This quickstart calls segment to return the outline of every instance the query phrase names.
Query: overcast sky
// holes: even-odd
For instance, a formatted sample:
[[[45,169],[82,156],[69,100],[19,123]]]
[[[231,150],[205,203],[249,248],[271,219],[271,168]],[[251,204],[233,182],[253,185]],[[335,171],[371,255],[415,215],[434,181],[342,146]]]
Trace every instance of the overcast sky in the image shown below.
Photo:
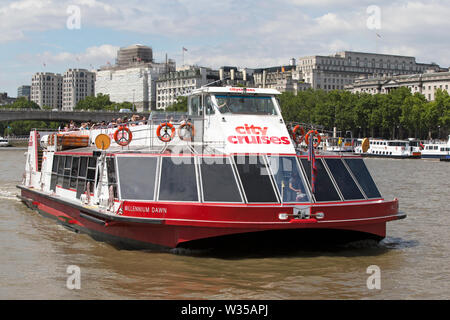
[[[180,65],[182,64],[182,47],[188,48],[184,58],[186,63],[216,68],[225,65],[254,68],[288,64],[290,58],[316,54],[327,55],[343,50],[385,53],[415,56],[418,62],[435,62],[446,68],[450,65],[450,0],[338,0],[222,0],[218,1],[204,0],[112,0],[108,1],[86,0],[26,0],[18,1],[0,0],[0,91],[16,97],[19,85],[30,85],[32,74],[42,71],[63,73],[68,68],[96,68],[109,62],[114,63],[118,48],[137,43],[152,46],[155,60],[162,63],[166,53]]]

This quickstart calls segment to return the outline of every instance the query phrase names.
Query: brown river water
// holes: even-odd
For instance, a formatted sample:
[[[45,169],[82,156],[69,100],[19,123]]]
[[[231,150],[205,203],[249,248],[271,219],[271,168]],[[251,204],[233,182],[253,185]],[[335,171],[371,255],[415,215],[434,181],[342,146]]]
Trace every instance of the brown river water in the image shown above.
[[[335,248],[307,249],[309,243],[299,243],[298,249],[287,252],[240,252],[238,248],[232,252],[214,254],[185,251],[159,252],[121,250],[105,243],[96,241],[86,235],[72,232],[29,209],[16,198],[18,191],[15,186],[21,181],[25,160],[24,149],[2,148],[0,152],[0,299],[234,299],[291,299],[450,299],[450,163],[420,160],[365,159],[366,163],[385,199],[399,198],[400,210],[408,215],[406,219],[388,223],[387,236],[382,242],[360,241]],[[368,266],[377,265],[380,271],[380,289],[367,289]],[[80,289],[68,289],[67,280],[70,275],[66,269],[72,265],[78,266],[80,271]]]

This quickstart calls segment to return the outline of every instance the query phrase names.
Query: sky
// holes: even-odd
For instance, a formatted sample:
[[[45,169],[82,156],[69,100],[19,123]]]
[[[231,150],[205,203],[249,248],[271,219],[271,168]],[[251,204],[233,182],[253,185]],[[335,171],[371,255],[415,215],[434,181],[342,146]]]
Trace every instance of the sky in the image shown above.
[[[92,0],[0,0],[0,92],[7,92],[9,96],[16,97],[19,85],[30,85],[32,75],[37,72],[52,72],[61,73],[70,68],[97,68],[108,63],[114,64],[118,48],[136,44],[152,46],[154,59],[158,62],[163,62],[166,54],[179,65],[183,64],[182,47],[186,48],[184,55],[184,63],[215,68],[226,65],[251,68],[269,67],[289,64],[289,59],[312,55],[329,55],[346,50],[415,56],[417,62],[427,63],[434,62],[443,67],[450,67],[450,0],[444,0],[212,0],[112,0],[108,1]]]

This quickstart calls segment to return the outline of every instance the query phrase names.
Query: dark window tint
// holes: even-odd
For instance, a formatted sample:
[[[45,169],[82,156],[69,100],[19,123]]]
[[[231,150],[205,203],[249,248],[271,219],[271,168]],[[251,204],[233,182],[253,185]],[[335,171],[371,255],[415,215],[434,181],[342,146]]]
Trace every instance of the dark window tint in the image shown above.
[[[62,175],[58,175],[57,181],[57,185],[62,186],[63,184],[63,177]]]
[[[79,172],[79,176],[82,177],[86,177],[87,167],[88,158],[86,157],[81,157],[80,161]]]
[[[337,201],[341,200],[333,184],[331,179],[325,169],[320,158],[316,158],[315,162],[317,170],[316,175],[315,186],[315,190],[314,195],[317,201]],[[311,167],[310,162],[306,159],[300,159],[306,173],[309,182],[311,185]]]
[[[97,162],[97,158],[95,157],[89,157],[89,167],[96,167]]]
[[[79,178],[77,182],[77,190],[76,197],[78,200],[83,193],[84,195],[84,193],[86,189],[86,181],[85,179],[81,179]]]
[[[79,157],[74,157],[72,162],[72,166],[71,175],[73,177],[77,177],[78,175],[79,159]]]
[[[64,156],[60,156],[59,158],[58,167],[58,174],[61,174],[61,176],[64,172],[65,158]]]
[[[95,169],[93,168],[88,168],[87,175],[87,179],[92,180],[96,179],[95,178]]]
[[[365,164],[362,159],[345,159],[346,164],[348,165],[356,179],[368,198],[381,198],[381,195],[378,190]]]
[[[278,202],[276,194],[271,182],[270,176],[262,157],[256,156],[235,156],[235,161],[248,202]]]
[[[55,191],[56,189],[57,178],[58,178],[56,174],[52,174],[51,178],[50,189],[50,190]]]
[[[108,179],[108,183],[116,183],[116,179],[115,164],[114,158],[107,158],[107,167]]]
[[[61,186],[65,189],[68,189],[70,185],[70,176],[64,176],[63,181],[63,185]]]
[[[139,200],[153,200],[154,198],[155,179],[156,175],[157,159],[156,157],[117,157],[121,196],[122,199]]]
[[[164,201],[164,200],[173,201],[198,201],[198,196],[194,160],[194,158],[168,157],[164,157],[162,160],[161,177],[159,195],[159,200]]]
[[[70,156],[66,156],[65,159],[65,167],[66,169],[70,169],[71,167],[72,161],[72,157]]]
[[[279,192],[282,196],[283,202],[310,202],[304,185],[303,175],[299,169],[296,157],[287,157],[269,156],[269,162],[274,175]]]
[[[357,186],[341,159],[325,159],[326,162],[340,190],[345,200],[349,200],[360,199],[364,199],[363,195]]]
[[[72,189],[76,189],[77,185],[77,178],[73,177],[72,177],[70,179],[70,188]]]
[[[57,172],[58,164],[59,156],[54,156],[52,166],[52,172]]]
[[[228,158],[218,159],[222,162],[209,164],[207,158],[201,158],[202,162],[200,166],[202,179],[204,201],[231,202],[242,202],[237,183],[234,176],[230,161]]]

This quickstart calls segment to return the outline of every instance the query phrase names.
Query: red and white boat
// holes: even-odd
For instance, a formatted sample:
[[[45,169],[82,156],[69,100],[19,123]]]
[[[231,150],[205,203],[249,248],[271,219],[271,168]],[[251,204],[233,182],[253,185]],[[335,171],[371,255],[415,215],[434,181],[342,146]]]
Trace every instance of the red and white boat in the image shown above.
[[[288,132],[276,97],[279,92],[271,89],[224,87],[203,87],[192,92],[188,99],[189,112],[185,117],[154,114],[146,123],[128,124],[117,127],[56,133],[35,130],[31,131],[23,182],[20,186],[22,202],[73,230],[87,233],[97,239],[139,248],[145,247],[173,248],[201,244],[219,243],[227,245],[230,239],[244,239],[261,238],[269,242],[291,236],[332,234],[332,241],[337,242],[345,235],[351,234],[358,238],[374,238],[380,240],[386,236],[386,222],[406,217],[398,211],[398,200],[384,200],[360,156],[316,154],[316,179],[313,194],[311,190],[311,166],[307,157],[298,153]],[[316,242],[318,238],[310,238],[311,242]]]

